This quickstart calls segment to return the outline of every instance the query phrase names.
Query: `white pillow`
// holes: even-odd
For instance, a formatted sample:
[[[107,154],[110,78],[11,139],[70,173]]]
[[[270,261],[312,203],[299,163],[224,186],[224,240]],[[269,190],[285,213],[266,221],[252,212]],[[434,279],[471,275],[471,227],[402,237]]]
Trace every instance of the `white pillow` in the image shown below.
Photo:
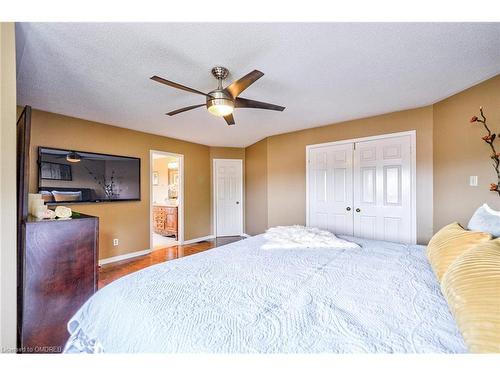
[[[495,237],[500,237],[500,211],[496,211],[492,209],[485,203],[475,211],[469,222],[467,227],[469,230],[486,232],[491,234]]]

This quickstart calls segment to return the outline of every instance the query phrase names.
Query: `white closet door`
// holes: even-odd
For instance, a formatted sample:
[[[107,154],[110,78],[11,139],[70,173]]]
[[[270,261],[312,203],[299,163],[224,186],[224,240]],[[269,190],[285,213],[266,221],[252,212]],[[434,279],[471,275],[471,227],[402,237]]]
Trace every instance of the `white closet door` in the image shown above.
[[[412,243],[411,196],[411,136],[401,136],[356,143],[354,154],[354,235],[358,237],[408,243]]]
[[[309,181],[308,185],[309,193],[309,216],[308,225],[311,226],[329,230],[336,234],[353,234],[353,176],[352,172],[353,148],[353,143],[344,144],[314,148],[310,149],[309,154]]]

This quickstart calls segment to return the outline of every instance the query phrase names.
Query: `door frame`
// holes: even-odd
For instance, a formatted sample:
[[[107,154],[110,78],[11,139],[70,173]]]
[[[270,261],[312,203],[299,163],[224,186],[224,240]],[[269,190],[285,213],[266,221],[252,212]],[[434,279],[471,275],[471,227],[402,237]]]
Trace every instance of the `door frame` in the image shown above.
[[[178,211],[178,236],[177,241],[171,243],[174,245],[182,245],[184,242],[184,175],[184,155],[176,153],[156,150],[150,150],[149,171],[148,179],[149,183],[149,225],[150,251],[154,251],[153,242],[153,185],[152,181],[153,169],[153,154],[160,154],[166,156],[170,156],[177,157],[179,161],[179,178]]]
[[[416,130],[410,130],[408,131],[398,132],[378,135],[365,137],[342,140],[310,145],[306,145],[306,222],[306,226],[309,226],[309,188],[309,177],[310,171],[309,166],[310,162],[309,157],[309,151],[312,149],[350,143],[356,143],[405,136],[410,136],[411,172],[411,243],[415,244],[417,240],[417,226],[416,203],[416,197],[417,193],[416,188],[417,171],[416,164],[416,155],[417,151],[416,146]]]
[[[240,198],[241,208],[241,225],[240,236],[245,236],[244,231],[244,195],[244,182],[243,159],[232,159],[218,158],[214,158],[212,162],[212,196],[213,218],[213,233],[214,237],[217,237],[217,184],[216,173],[217,175],[216,165],[218,161],[235,161],[239,162],[240,166],[241,174],[241,194]]]

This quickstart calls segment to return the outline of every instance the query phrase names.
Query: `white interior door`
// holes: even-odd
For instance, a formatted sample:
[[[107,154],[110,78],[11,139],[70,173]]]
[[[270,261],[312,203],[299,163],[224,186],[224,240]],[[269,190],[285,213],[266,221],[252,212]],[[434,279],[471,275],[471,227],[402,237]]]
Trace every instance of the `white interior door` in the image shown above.
[[[308,177],[309,205],[309,216],[308,225],[311,226],[329,230],[337,234],[342,234],[353,235],[353,170],[352,166],[353,156],[353,143],[333,145],[315,148],[310,149],[308,157],[309,169]]]
[[[411,136],[394,137],[356,143],[354,155],[354,235],[358,237],[408,243],[412,243],[412,215]]]
[[[214,178],[215,232],[215,236],[238,236],[243,234],[243,213],[242,190],[243,181],[242,170],[242,160],[220,159],[214,159]]]

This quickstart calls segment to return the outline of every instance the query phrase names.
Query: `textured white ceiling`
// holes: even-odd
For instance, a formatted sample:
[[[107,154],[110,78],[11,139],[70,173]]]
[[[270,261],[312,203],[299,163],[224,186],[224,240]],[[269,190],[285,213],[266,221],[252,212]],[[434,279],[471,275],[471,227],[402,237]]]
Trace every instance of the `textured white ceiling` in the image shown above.
[[[18,23],[17,28],[18,104],[76,117],[215,146],[246,146],[270,135],[431,104],[450,95],[500,73],[500,23],[419,23],[415,24],[375,23],[335,23],[241,24],[131,23]],[[212,116],[203,107],[172,117],[164,116],[165,112],[205,101],[202,96],[174,89],[150,80],[149,76],[156,75],[207,92],[216,87],[216,82],[209,71],[218,64],[228,67],[231,72],[226,84],[257,68],[266,74],[243,93],[244,97],[286,106],[283,113],[253,109],[237,109],[234,115],[237,125],[228,128],[223,119]]]

